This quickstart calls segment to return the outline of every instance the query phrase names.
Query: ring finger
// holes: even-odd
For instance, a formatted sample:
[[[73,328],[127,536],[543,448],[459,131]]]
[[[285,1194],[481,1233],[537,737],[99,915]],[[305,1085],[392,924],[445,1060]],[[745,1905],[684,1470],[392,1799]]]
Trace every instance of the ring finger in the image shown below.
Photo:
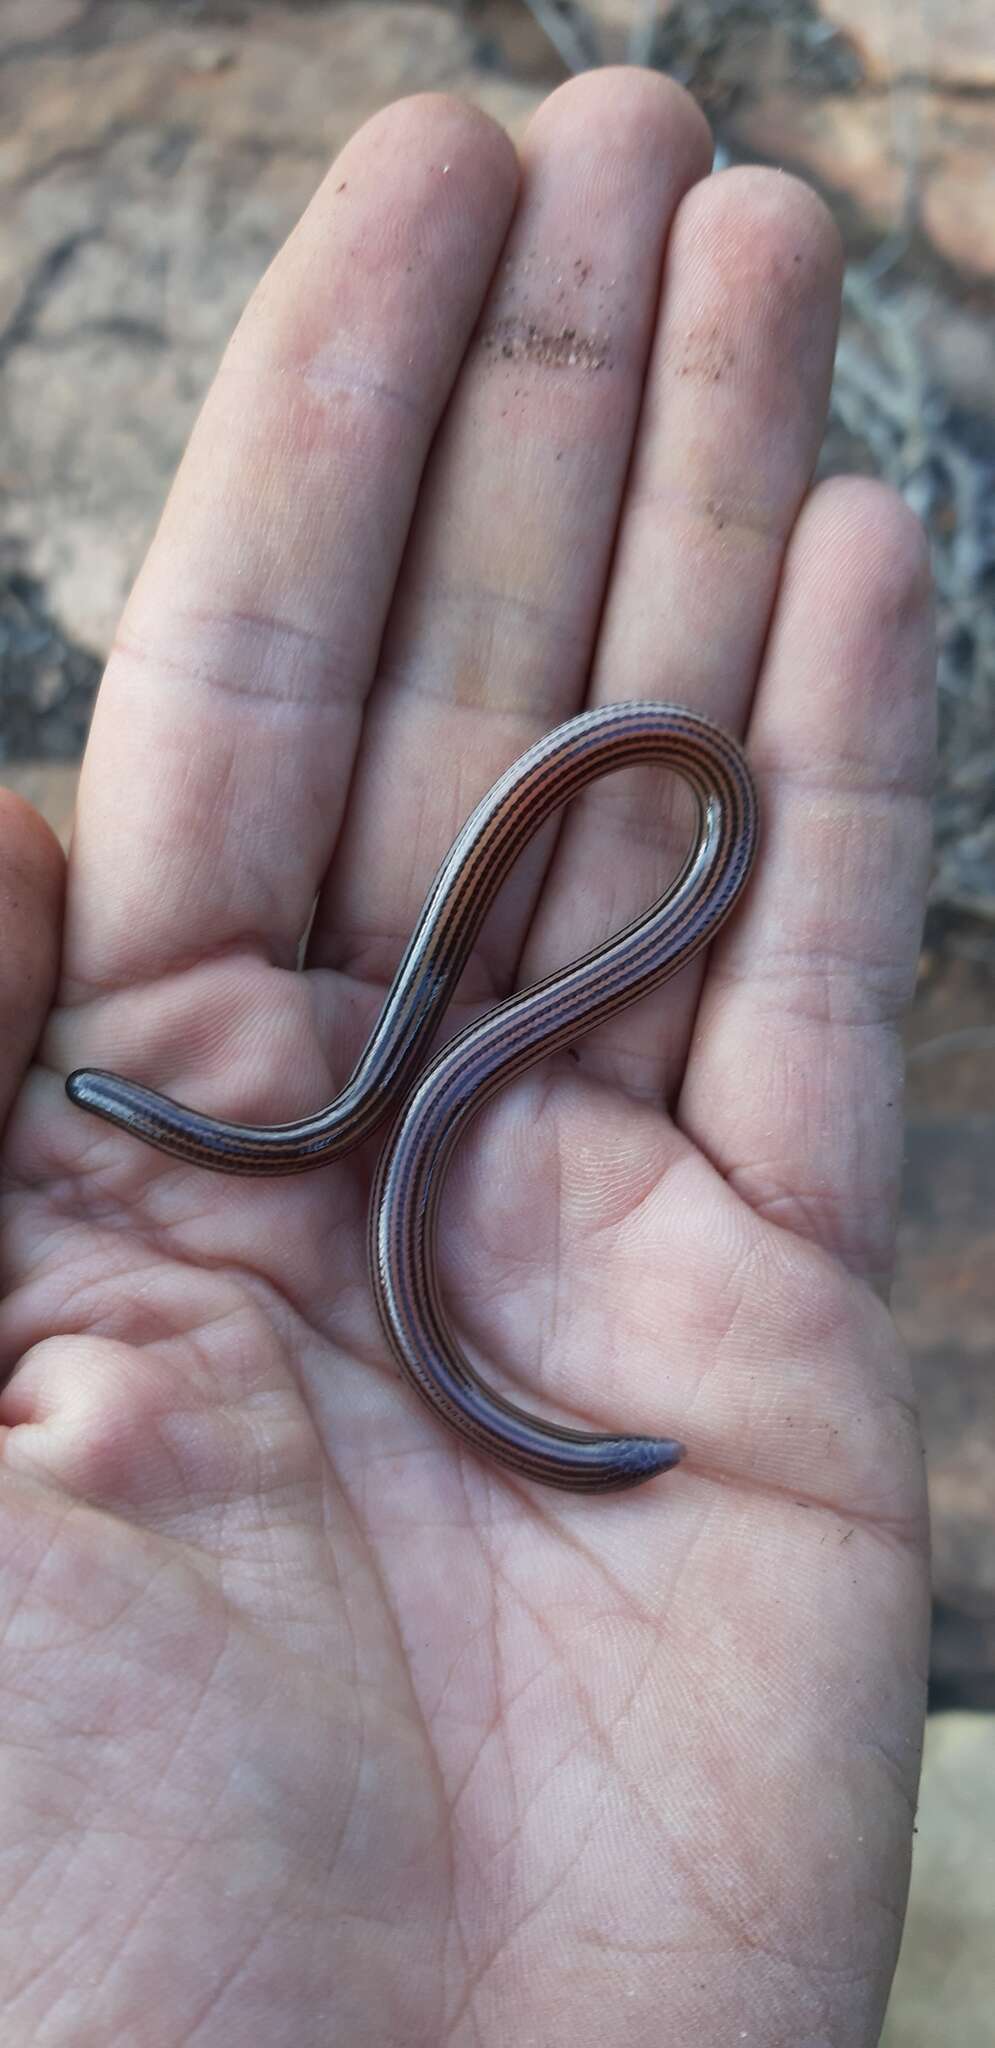
[[[721,174],[696,187],[681,204],[671,236],[660,316],[592,682],[593,701],[647,697],[681,702],[737,730],[744,729],[791,531],[809,484],[824,427],[836,331],[840,278],[840,244],[829,214],[809,188],[776,173],[748,168]],[[645,770],[597,785],[571,809],[522,971],[528,981],[605,935],[662,893],[688,835],[683,791],[666,791],[659,776]],[[581,1057],[594,1071],[642,1096],[661,1099],[683,1065],[701,971],[693,965],[680,980],[631,1009],[585,1043]]]

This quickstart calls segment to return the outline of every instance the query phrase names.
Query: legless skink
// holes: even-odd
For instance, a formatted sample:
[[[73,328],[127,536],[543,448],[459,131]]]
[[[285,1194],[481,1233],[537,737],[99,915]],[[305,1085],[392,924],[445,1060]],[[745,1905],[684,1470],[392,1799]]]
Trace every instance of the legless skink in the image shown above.
[[[352,1149],[401,1106],[377,1171],[370,1216],[370,1266],[373,1290],[387,1342],[403,1373],[437,1415],[470,1444],[522,1476],[573,1491],[605,1491],[631,1486],[678,1463],[684,1447],[670,1438],[586,1433],[533,1417],[489,1389],[466,1361],[446,1317],[436,1278],[436,1226],[441,1189],[451,1151],[473,1117],[496,1090],[544,1056],[566,1046],[677,972],[711,939],[739,897],[753,862],[758,821],[753,783],[741,749],[726,732],[698,714],[666,704],[632,702],[586,711],[547,734],[506,771],[475,809],[442,863],[367,1046],[344,1089],[327,1107],[298,1121],[272,1126],[243,1125],[202,1115],[129,1081],[95,1069],[77,1070],[65,1084],[72,1100],[172,1156],[228,1173],[281,1175],[314,1168]],[[592,781],[616,769],[649,761],[669,768],[690,786],[698,811],[694,843],[680,874],[659,902],[573,964],[506,1000],[459,1033],[420,1074],[425,1054],[495,895],[521,849],[548,817]]]

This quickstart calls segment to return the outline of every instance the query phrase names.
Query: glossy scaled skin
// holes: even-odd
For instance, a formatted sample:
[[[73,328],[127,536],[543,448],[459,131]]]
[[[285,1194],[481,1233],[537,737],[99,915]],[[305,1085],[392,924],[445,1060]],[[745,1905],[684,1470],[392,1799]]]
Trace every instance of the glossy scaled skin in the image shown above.
[[[462,1131],[496,1090],[549,1053],[561,1049],[677,972],[707,943],[732,909],[748,878],[756,847],[756,799],[748,767],[737,742],[707,719],[677,706],[636,702],[587,711],[546,735],[500,778],[467,821],[439,870],[370,1040],[343,1092],[324,1109],[295,1123],[255,1127],[208,1118],[114,1075],[79,1069],[66,1082],[70,1099],[173,1156],[231,1174],[276,1175],[309,1170],[350,1150],[404,1103],[381,1160],[371,1207],[369,1267],[382,1325],[398,1366],[436,1414],[473,1446],[526,1478],[578,1492],[631,1487],[679,1462],[684,1446],[671,1438],[593,1435],[537,1419],[491,1392],[471,1369],[450,1329],[437,1285],[435,1238],[439,1198],[448,1160]],[[447,1045],[412,1089],[411,1082],[454,990],[488,909],[518,854],[550,814],[602,774],[646,761],[669,767],[687,782],[697,802],[697,837],[682,871],[663,898],[619,933],[571,965],[485,1014]]]

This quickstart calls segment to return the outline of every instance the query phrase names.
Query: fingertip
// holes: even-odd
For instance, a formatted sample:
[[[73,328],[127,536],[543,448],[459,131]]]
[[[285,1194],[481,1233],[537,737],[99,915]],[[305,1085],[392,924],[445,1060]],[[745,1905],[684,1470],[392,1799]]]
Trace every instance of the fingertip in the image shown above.
[[[628,164],[666,156],[672,165],[677,190],[706,179],[713,157],[713,137],[701,108],[679,84],[666,76],[636,66],[599,67],[567,80],[540,104],[527,127],[522,147],[525,159],[555,147],[558,157],[575,145],[582,159],[590,149],[592,135],[598,136],[603,178],[613,155],[625,177]]]
[[[685,278],[685,295],[692,304],[696,294],[707,295],[713,320],[731,320],[736,331],[736,353],[749,360],[752,342],[755,375],[766,361],[780,364],[780,377],[791,363],[828,386],[835,347],[844,264],[843,244],[838,226],[823,199],[801,179],[760,166],[734,166],[697,182],[682,200],[674,225],[671,262]],[[784,336],[791,337],[791,348],[782,365]]]
[[[790,243],[792,260],[810,248],[830,269],[842,275],[846,254],[840,228],[828,204],[807,180],[768,165],[732,165],[716,173],[700,198],[718,225],[728,219],[731,226],[752,226],[760,236],[771,234]]]
[[[797,523],[794,544],[808,545],[814,533],[827,563],[827,586],[835,587],[839,571],[871,603],[877,616],[883,613],[901,621],[914,614],[920,623],[929,617],[932,604],[932,579],[929,543],[923,523],[894,488],[877,479],[855,475],[838,475],[822,481],[812,492]]]
[[[329,170],[320,198],[347,196],[350,176],[382,176],[385,160],[407,168],[409,175],[433,179],[437,190],[457,207],[468,202],[488,212],[511,205],[519,179],[518,159],[513,142],[501,125],[480,107],[456,95],[442,92],[422,92],[403,97],[378,110],[355,132]]]

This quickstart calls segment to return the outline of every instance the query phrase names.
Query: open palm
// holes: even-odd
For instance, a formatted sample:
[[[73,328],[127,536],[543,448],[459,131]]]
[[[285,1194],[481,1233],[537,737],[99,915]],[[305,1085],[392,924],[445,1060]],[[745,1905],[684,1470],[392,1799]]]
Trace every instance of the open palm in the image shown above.
[[[876,485],[840,481],[810,492],[835,334],[839,250],[820,203],[794,182],[753,170],[707,179],[708,139],[692,103],[657,77],[609,71],[570,84],[540,110],[520,154],[477,112],[440,98],[392,107],[352,141],[256,295],[223,363],[113,653],[84,767],[60,948],[57,853],[34,814],[4,803],[1,920],[5,1096],[3,1406],[3,2042],[458,2048],[875,2042],[901,1924],[924,1692],[925,1552],[921,1457],[905,1369],[885,1307],[900,1117],[896,1019],[910,987],[921,910],[930,754],[929,592],[919,529]],[[364,1264],[371,1153],[293,1181],[231,1182],[165,1160],[70,1106],[61,1078],[78,1064],[108,1065],[216,1113],[276,1121],[316,1108],[340,1087],[368,1031],[436,863],[474,801],[526,744],[586,703],[638,695],[692,704],[745,733],[761,795],[764,840],[749,897],[706,963],[507,1091],[458,1154],[440,1230],[447,1304],[494,1382],[576,1424],[681,1436],[687,1464],[635,1493],[595,1500],[543,1492],[471,1457],[422,1410],[385,1360]],[[661,891],[680,851],[681,815],[664,775],[603,781],[528,850],[488,922],[452,1022],[580,952]]]

